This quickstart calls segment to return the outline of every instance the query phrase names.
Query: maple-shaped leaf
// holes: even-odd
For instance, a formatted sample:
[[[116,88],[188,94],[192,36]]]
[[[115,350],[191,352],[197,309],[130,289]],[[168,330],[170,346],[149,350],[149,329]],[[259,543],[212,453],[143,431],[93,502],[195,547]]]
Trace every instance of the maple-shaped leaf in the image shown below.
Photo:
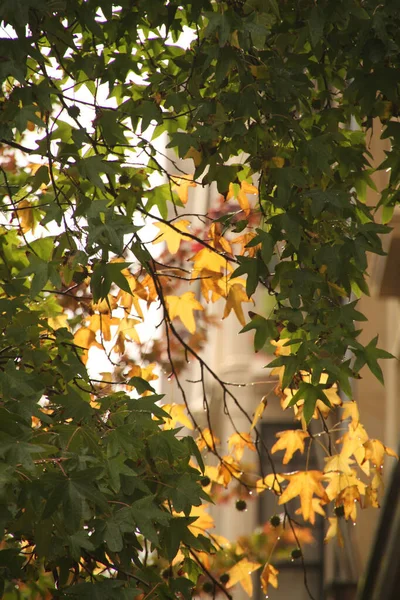
[[[108,314],[103,314],[94,314],[88,317],[87,320],[89,323],[88,328],[94,332],[101,331],[101,337],[106,341],[111,341],[111,331],[110,327],[113,325],[118,325],[120,321],[116,318],[112,317]]]
[[[196,517],[196,521],[190,524],[188,528],[196,537],[201,534],[204,535],[208,529],[211,529],[215,527],[214,520],[208,511],[209,504],[203,504],[199,506],[193,506],[190,513],[190,517]]]
[[[86,327],[81,327],[74,333],[74,344],[80,348],[84,350],[84,351],[81,357],[83,364],[86,364],[88,359],[88,352],[91,347],[96,347],[102,350],[102,346],[96,340],[96,333]]]
[[[343,402],[342,407],[343,411],[341,416],[341,420],[345,420],[349,418],[351,419],[351,424],[355,429],[359,422],[359,412],[357,402],[353,401]]]
[[[190,225],[190,221],[184,219],[179,221],[175,221],[172,226],[168,223],[153,223],[153,225],[159,229],[160,233],[152,243],[155,244],[165,242],[167,246],[170,253],[175,255],[178,250],[181,242],[186,237],[181,233],[188,233],[188,225]]]
[[[188,191],[190,187],[196,187],[196,183],[192,181],[192,176],[186,175],[183,177],[175,176],[171,177],[172,185],[172,191],[176,192],[182,204],[186,205],[188,198]]]
[[[324,541],[326,543],[327,543],[336,536],[339,547],[344,548],[344,540],[342,534],[340,530],[340,523],[338,517],[328,517],[329,525]]]
[[[327,502],[329,501],[324,488],[321,483],[324,475],[321,471],[313,470],[308,471],[301,471],[282,475],[290,482],[279,499],[279,505],[284,504],[297,496],[300,497],[302,517],[306,520],[310,520],[315,518],[315,512],[312,503],[313,496],[315,495]]]
[[[354,474],[353,473],[352,465],[354,464],[354,461],[347,456],[339,454],[332,457],[325,458],[326,463],[324,470],[325,473],[334,472],[338,472],[350,475]]]
[[[325,518],[326,514],[323,508],[322,507],[322,503],[323,501],[319,498],[315,497],[312,499],[312,503],[313,511],[318,514],[319,514]],[[310,521],[313,525],[315,522],[315,517],[312,513],[310,517]],[[301,506],[300,508],[296,509],[295,514],[302,514],[302,511]]]
[[[386,359],[395,358],[392,354],[377,347],[378,337],[377,335],[369,344],[360,350],[353,350],[356,356],[356,360],[354,364],[353,369],[357,372],[366,364],[379,381],[383,384],[384,380],[382,370],[378,363],[378,359]]]
[[[229,576],[229,579],[226,585],[226,588],[232,588],[236,583],[240,583],[243,588],[250,598],[253,592],[253,586],[251,576],[251,574],[262,566],[260,563],[252,562],[247,559],[248,558],[244,558],[241,560],[230,569],[227,572]]]
[[[350,486],[356,486],[358,489],[360,494],[365,494],[366,484],[360,480],[357,476],[356,470],[352,470],[351,474],[344,473],[339,471],[332,471],[325,473],[324,478],[325,480],[329,481],[329,483],[325,490],[329,500],[334,500],[340,495],[341,491]]]
[[[391,449],[383,444],[380,440],[376,439],[369,439],[363,444],[365,449],[365,457],[363,461],[370,460],[374,468],[379,469],[383,467],[383,463],[385,454],[386,454],[395,458],[398,459],[398,455]]]
[[[245,326],[245,319],[242,307],[242,302],[253,302],[247,295],[244,288],[241,284],[235,283],[230,286],[224,310],[223,319],[229,316],[231,310],[235,310],[234,311],[237,317],[242,326]]]
[[[336,442],[337,444],[341,443],[342,447],[340,453],[343,456],[347,457],[354,456],[357,462],[368,475],[369,470],[367,469],[368,465],[365,461],[365,451],[364,444],[369,438],[364,428],[360,423],[354,428],[350,422],[348,427],[348,431]]]
[[[137,342],[135,343],[141,343],[137,332],[135,326],[141,322],[135,319],[130,318],[125,316],[120,321],[116,333],[117,337],[120,333],[126,340]]]
[[[186,406],[183,404],[174,404],[163,404],[162,408],[165,412],[169,414],[171,418],[167,420],[164,426],[164,430],[170,429],[174,429],[178,422],[193,431],[194,427],[192,422],[189,418],[186,413]]]
[[[227,269],[232,270],[227,260],[217,252],[205,247],[198,252],[192,257],[189,260],[194,263],[193,277],[197,277],[204,269],[218,273]]]
[[[301,399],[303,402],[303,416],[306,424],[308,425],[313,416],[316,406],[317,401],[319,400],[329,408],[333,407],[326,395],[323,387],[321,384],[315,385],[301,381],[299,384],[299,389],[293,396],[287,406],[295,406]]]
[[[259,190],[253,185],[245,181],[242,181],[240,187],[236,184],[230,183],[228,193],[226,199],[228,201],[233,198],[237,200],[239,205],[245,214],[245,217],[249,215],[251,210],[249,201],[246,194],[257,195]]]
[[[240,465],[236,461],[233,457],[227,455],[222,457],[222,459],[218,468],[218,472],[224,486],[227,487],[233,476],[237,479],[241,476],[242,472]]]
[[[211,271],[207,269],[203,269],[201,272],[200,283],[202,296],[203,296],[207,303],[211,302],[215,302],[221,298],[221,296],[226,296],[222,292],[221,286],[219,284],[220,280],[224,277],[220,272]]]
[[[359,489],[357,485],[354,485],[344,488],[336,498],[336,506],[343,506],[344,510],[344,516],[346,520],[350,518],[353,522],[356,521],[357,513],[357,508],[356,503],[361,501]]]
[[[253,232],[249,232],[242,235],[232,240],[232,244],[239,244],[241,247],[239,254],[242,255],[246,254],[250,257],[256,257],[257,251],[261,249],[261,243],[257,244],[253,246],[248,246],[257,235],[257,234]]]
[[[196,443],[200,451],[204,449],[208,449],[215,450],[216,446],[219,445],[220,441],[217,437],[213,436],[213,435],[209,429],[210,428],[206,428],[201,431],[201,433],[196,440]]]
[[[203,306],[198,301],[195,296],[194,292],[186,292],[181,296],[172,296],[170,295],[165,297],[165,301],[168,309],[170,319],[179,318],[188,331],[193,334],[196,330],[196,326],[193,312],[196,311],[204,310]]]
[[[256,481],[255,488],[257,493],[261,493],[262,491],[269,490],[273,491],[278,495],[282,493],[282,487],[281,485],[285,478],[284,476],[278,473],[271,473],[263,478]]]
[[[231,245],[228,240],[226,240],[223,236],[222,230],[222,226],[220,222],[215,222],[211,224],[207,237],[209,245],[210,245],[216,249],[222,250],[228,254],[232,254],[232,250]]]
[[[245,448],[254,451],[256,450],[254,443],[248,433],[234,433],[229,437],[228,444],[229,449],[237,460],[240,461],[242,458]]]
[[[267,396],[264,396],[261,400],[254,413],[252,422],[250,430],[253,430],[256,426],[258,422],[261,418],[267,405],[268,401],[268,400]]]
[[[282,432],[278,432],[276,435],[279,439],[274,445],[271,449],[271,453],[274,453],[280,450],[285,450],[285,454],[283,460],[283,464],[287,464],[292,458],[294,453],[298,450],[302,453],[304,452],[305,439],[310,436],[309,434],[299,429],[294,430],[287,430]]]
[[[264,567],[260,577],[262,589],[264,594],[267,594],[269,585],[272,585],[275,589],[278,588],[278,578],[279,570],[269,563],[267,563]]]

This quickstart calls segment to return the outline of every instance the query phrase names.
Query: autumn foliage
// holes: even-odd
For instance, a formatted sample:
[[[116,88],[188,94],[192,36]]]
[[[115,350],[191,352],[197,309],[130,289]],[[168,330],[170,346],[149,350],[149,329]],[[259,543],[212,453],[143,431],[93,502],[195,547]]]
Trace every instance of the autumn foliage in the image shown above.
[[[373,339],[364,346],[360,341],[358,297],[368,293],[367,255],[383,253],[381,241],[398,199],[398,49],[394,28],[400,32],[400,12],[395,3],[350,0],[310,2],[196,0],[192,2],[81,0],[23,2],[6,2],[0,14],[4,28],[0,43],[0,231],[0,504],[1,508],[0,587],[3,598],[188,599],[198,594],[231,598],[237,585],[252,597],[255,580],[268,595],[279,586],[279,560],[290,557],[305,566],[302,549],[312,542],[317,517],[326,521],[325,541],[343,545],[342,526],[357,519],[358,510],[378,506],[382,496],[384,459],[397,454],[367,433],[362,424],[362,406],[353,395],[351,383],[366,366],[383,384],[380,360],[392,357]],[[238,333],[254,333],[254,352],[265,356],[267,391],[250,414],[235,395],[237,382],[225,382],[203,356],[210,332],[228,317],[237,324]],[[222,537],[210,513],[211,504],[235,503],[238,513],[268,495],[275,500],[276,511],[258,530],[234,540]],[[368,142],[374,118],[380,120],[383,135],[393,145],[379,169],[391,169],[390,182],[380,196],[379,213],[367,203],[366,189],[374,189]],[[218,440],[206,381],[212,380],[223,400],[222,418],[229,420],[235,432],[226,440]],[[261,435],[270,402],[279,402],[287,428],[268,441]],[[201,421],[191,406],[187,383],[201,387],[205,420]],[[230,411],[231,404],[245,415],[248,427],[238,427]],[[186,382],[188,362],[197,368],[198,380]],[[318,448],[319,467],[310,466],[310,455]],[[298,455],[304,456],[304,468],[291,470]]]

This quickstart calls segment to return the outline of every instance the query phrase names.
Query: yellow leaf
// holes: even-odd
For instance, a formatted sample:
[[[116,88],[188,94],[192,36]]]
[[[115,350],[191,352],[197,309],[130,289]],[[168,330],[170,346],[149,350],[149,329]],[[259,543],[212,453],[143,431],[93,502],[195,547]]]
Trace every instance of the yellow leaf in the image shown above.
[[[253,419],[250,430],[253,430],[256,425],[261,418],[266,407],[268,401],[267,396],[264,396],[257,407],[254,413]]]
[[[211,529],[215,527],[214,519],[212,517],[207,511],[209,504],[203,504],[197,507],[193,506],[190,513],[190,517],[196,517],[196,521],[195,521],[188,526],[189,529],[196,537],[201,534],[204,535],[208,529]]]
[[[278,577],[279,571],[268,562],[264,567],[261,576],[261,583],[262,589],[264,594],[267,594],[268,590],[268,584],[272,585],[275,589],[278,588]]]
[[[354,401],[350,401],[348,402],[344,402],[342,406],[343,410],[341,417],[341,420],[346,420],[347,418],[351,418],[351,423],[354,429],[356,428],[359,422],[359,412],[357,403]]]
[[[222,293],[221,288],[219,284],[222,277],[223,277],[221,273],[219,273],[205,269],[201,270],[201,278],[200,280],[202,296],[203,296],[207,303],[211,300],[211,302],[214,302],[221,298]],[[211,292],[211,298],[210,297]]]
[[[283,157],[277,156],[275,156],[271,158],[270,162],[271,162],[273,167],[277,168],[281,168],[283,167],[285,163],[285,159]]]
[[[351,466],[354,462],[353,460],[346,456],[339,454],[332,457],[325,458],[326,464],[324,470],[325,473],[334,472],[338,472],[346,474],[351,475],[353,474],[353,470]]]
[[[132,319],[128,317],[123,317],[120,321],[117,330],[116,335],[121,334],[126,339],[134,341],[140,344],[140,340],[135,328],[135,326],[141,322],[138,320]]]
[[[190,333],[194,333],[196,330],[196,326],[193,312],[195,311],[204,310],[202,305],[196,299],[194,292],[186,292],[181,296],[166,296],[165,299],[169,313],[170,319],[179,318],[183,324]]]
[[[69,316],[64,313],[60,314],[55,317],[51,317],[48,319],[48,323],[51,328],[55,330],[62,328],[66,328],[69,329],[68,321],[68,317]]]
[[[356,520],[357,512],[357,508],[356,503],[361,501],[359,490],[357,485],[353,485],[345,488],[341,491],[336,500],[336,506],[343,505],[344,511],[344,515],[346,520],[351,518],[352,522]]]
[[[169,414],[171,418],[166,420],[166,422],[164,426],[164,430],[175,429],[177,422],[192,430],[194,429],[192,422],[189,418],[186,413],[186,406],[183,404],[176,404],[168,404],[162,405],[162,409]]]
[[[17,214],[21,229],[24,234],[29,231],[34,229],[34,218],[32,206],[28,200],[24,199],[19,202],[18,203],[16,212]]]
[[[223,237],[222,232],[222,226],[220,222],[215,222],[211,224],[208,235],[209,245],[217,249],[221,249],[228,254],[232,254],[232,249],[230,243]]]
[[[248,181],[242,181],[241,184],[241,189],[244,193],[249,194],[258,195],[258,188],[252,184],[247,182]]]
[[[153,225],[159,229],[160,233],[157,237],[152,243],[155,244],[165,242],[171,254],[176,254],[179,248],[181,240],[185,238],[185,236],[175,230],[177,229],[181,232],[188,233],[188,226],[191,222],[187,220],[181,220],[173,223],[174,229],[167,223],[153,223]]]
[[[220,273],[221,269],[225,271],[228,267],[228,263],[226,259],[217,252],[212,251],[208,248],[204,248],[198,252],[192,257],[193,258],[188,259],[194,263],[194,277],[197,277],[200,272],[204,269],[218,273]]]
[[[322,472],[315,470],[297,472],[283,475],[290,483],[279,499],[279,504],[281,505],[300,495],[301,510],[304,520],[311,520],[315,518],[315,513],[312,501],[314,494],[321,498],[327,502],[329,501],[324,488],[320,482],[324,476]]]
[[[350,422],[348,430],[336,443],[342,443],[341,454],[346,457],[354,456],[357,462],[368,475],[368,471],[362,466],[365,461],[365,452],[364,443],[368,440],[368,436],[364,428],[360,423],[354,428]]]
[[[244,558],[235,565],[230,569],[227,572],[229,576],[229,580],[226,585],[226,588],[232,588],[236,583],[240,583],[243,588],[250,597],[252,596],[253,588],[251,576],[251,573],[263,566],[259,563],[251,562],[248,559]]]
[[[365,456],[364,461],[369,460],[372,462],[374,468],[379,469],[383,467],[383,463],[385,454],[394,457],[398,459],[397,454],[392,450],[384,445],[380,440],[376,439],[369,439],[364,444],[365,452]]]
[[[212,434],[208,428],[202,430],[201,435],[196,439],[196,443],[200,451],[204,449],[208,449],[215,450],[215,448],[219,443],[219,439]]]
[[[253,302],[247,295],[243,286],[237,283],[236,284],[231,285],[228,294],[223,315],[223,319],[229,316],[232,309],[233,309],[238,319],[242,326],[245,326],[245,322],[246,323],[242,307],[242,302]]]
[[[220,464],[218,468],[218,472],[224,486],[227,487],[232,478],[232,477],[239,478],[242,473],[240,466],[232,457],[228,455],[229,456],[223,456]]]
[[[249,242],[258,234],[252,233],[254,232],[250,232],[238,237],[233,239],[232,242],[234,244],[241,244],[241,249],[239,253],[241,256],[245,253],[250,257],[254,257],[259,249],[261,249],[261,244],[257,244],[256,246],[246,247]]]
[[[298,450],[302,453],[304,452],[305,439],[310,436],[309,434],[299,429],[294,430],[289,430],[277,433],[276,435],[279,439],[274,445],[271,450],[271,453],[274,453],[280,450],[285,450],[285,454],[283,460],[283,464],[287,464],[292,458],[294,453]]]
[[[172,190],[176,192],[182,204],[186,204],[188,200],[188,191],[189,187],[196,187],[196,183],[192,182],[192,176],[188,175],[183,176],[185,177],[174,176],[170,178],[173,183],[172,186]]]
[[[192,158],[196,167],[200,165],[202,161],[203,156],[202,152],[193,147],[190,147],[184,158],[186,159],[191,158]]]
[[[319,514],[325,518],[326,514],[323,508],[322,507],[322,502],[320,498],[314,497],[312,500],[312,507],[314,512],[318,514]],[[300,508],[295,511],[295,514],[299,514],[299,516],[302,512],[301,506]],[[315,522],[315,517],[310,517],[310,521],[313,525]],[[308,531],[310,530],[305,530]]]
[[[119,319],[115,318],[110,318],[110,314],[94,314],[86,318],[89,322],[88,328],[94,332],[100,331],[102,336],[105,341],[111,341],[111,334],[110,325],[116,325],[120,323]]]
[[[326,489],[326,493],[330,501],[331,500],[336,499],[339,495],[342,490],[349,486],[356,486],[361,494],[364,494],[366,486],[360,479],[358,479],[356,470],[352,470],[352,473],[350,474],[343,473],[339,471],[331,471],[324,474],[324,479],[330,481]]]
[[[329,517],[329,527],[327,531],[326,535],[323,542],[328,543],[332,539],[337,536],[337,540],[339,547],[344,548],[344,541],[339,526],[339,522],[338,517]]]
[[[229,449],[233,454],[235,458],[239,461],[242,459],[243,454],[246,447],[251,451],[255,451],[256,449],[250,435],[247,433],[235,433],[229,437],[228,444]]]
[[[256,481],[255,485],[255,489],[258,494],[265,490],[272,490],[277,494],[281,494],[282,490],[281,483],[285,480],[284,476],[278,473],[272,473],[259,480]]]

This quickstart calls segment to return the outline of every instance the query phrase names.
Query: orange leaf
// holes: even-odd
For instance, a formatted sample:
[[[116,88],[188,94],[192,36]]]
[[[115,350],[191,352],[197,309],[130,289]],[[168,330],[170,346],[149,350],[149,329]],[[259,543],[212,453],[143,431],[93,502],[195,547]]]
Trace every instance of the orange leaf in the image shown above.
[[[196,311],[204,310],[203,306],[198,301],[195,296],[194,292],[186,292],[181,296],[166,296],[165,299],[169,313],[170,319],[179,318],[188,331],[193,334],[196,330],[196,326],[193,312]]]
[[[314,494],[321,498],[327,502],[329,501],[324,488],[320,482],[324,475],[321,471],[314,470],[292,473],[283,475],[290,483],[279,499],[279,505],[283,504],[300,495],[301,510],[304,520],[311,520],[315,518],[315,513],[312,501]]]
[[[251,573],[263,566],[259,563],[251,562],[248,559],[244,558],[235,565],[230,569],[227,572],[229,576],[229,580],[226,585],[227,588],[233,587],[236,583],[240,583],[243,588],[250,597],[252,596],[253,588],[251,576]]]
[[[177,229],[184,233],[188,233],[188,226],[191,222],[187,220],[181,220],[173,223],[174,227],[173,229],[168,223],[153,223],[153,225],[159,229],[160,233],[157,237],[152,243],[155,244],[165,242],[171,254],[176,254],[179,248],[181,240],[186,238],[185,236],[175,230]]]
[[[25,199],[18,202],[16,213],[17,213],[22,232],[25,234],[29,231],[34,229],[34,219],[33,210],[30,202]]]
[[[267,594],[268,590],[268,584],[272,585],[275,589],[278,588],[278,580],[277,575],[279,574],[279,570],[278,570],[269,563],[267,563],[264,568],[261,574],[261,583],[262,589],[264,594]]]
[[[298,450],[302,453],[304,452],[305,438],[309,437],[309,434],[299,429],[295,430],[289,430],[277,433],[276,437],[280,438],[274,445],[271,450],[271,453],[274,453],[280,450],[285,450],[285,454],[283,460],[283,464],[287,464],[292,458],[294,453]]]
[[[357,485],[347,486],[344,490],[342,490],[336,500],[336,506],[343,505],[344,509],[344,515],[346,519],[351,518],[352,521],[356,521],[357,511],[356,503],[361,501],[359,490]]]

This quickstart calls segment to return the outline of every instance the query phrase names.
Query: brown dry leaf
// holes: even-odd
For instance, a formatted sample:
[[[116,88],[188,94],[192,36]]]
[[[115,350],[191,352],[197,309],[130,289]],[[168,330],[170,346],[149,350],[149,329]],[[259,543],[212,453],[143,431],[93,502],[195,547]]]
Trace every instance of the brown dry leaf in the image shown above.
[[[378,489],[374,488],[371,486],[367,486],[366,491],[365,489],[364,508],[372,507],[375,508],[379,508],[380,504],[378,500]]]
[[[354,429],[356,428],[359,422],[359,412],[357,403],[354,401],[350,401],[348,402],[344,402],[342,406],[343,410],[341,417],[341,420],[346,420],[347,418],[351,418],[351,423]]]
[[[256,425],[261,418],[267,405],[268,401],[268,397],[264,396],[261,400],[254,413],[254,414],[250,430],[253,430]]]
[[[229,576],[229,580],[226,585],[228,589],[232,587],[237,583],[240,583],[243,588],[250,598],[253,592],[253,586],[251,577],[251,573],[263,566],[259,563],[252,562],[245,558],[244,558],[235,565],[230,569],[227,572]]]
[[[350,518],[352,521],[356,521],[357,513],[357,508],[356,504],[361,502],[361,499],[358,487],[357,485],[353,485],[347,487],[341,491],[336,500],[336,506],[343,505],[344,509],[344,516],[346,520]]]
[[[340,548],[344,548],[344,542],[342,534],[340,530],[338,517],[329,517],[329,527],[323,542],[327,543],[336,536],[337,538],[337,542]]]
[[[242,302],[253,302],[247,295],[243,286],[239,283],[235,283],[230,286],[224,310],[223,319],[229,316],[230,313],[233,309],[238,319],[242,326],[245,326],[245,322],[246,323],[242,307]]]
[[[209,428],[205,428],[201,433],[196,440],[196,443],[200,451],[204,449],[208,449],[215,450],[216,447],[221,441],[210,432]]]
[[[256,449],[251,437],[248,433],[235,433],[229,437],[228,444],[229,450],[239,462],[242,458],[245,447],[254,452]]]
[[[268,562],[264,567],[260,577],[263,593],[267,595],[268,589],[269,584],[276,589],[278,588],[278,578],[279,570],[274,567]]]
[[[196,330],[196,325],[193,312],[196,311],[203,311],[204,309],[202,305],[198,301],[195,296],[194,292],[186,292],[181,296],[172,296],[170,295],[165,297],[165,301],[169,312],[170,319],[179,318],[188,331],[193,334]]]
[[[284,476],[278,473],[273,473],[268,475],[263,478],[256,481],[255,485],[255,489],[258,494],[266,490],[273,490],[277,495],[281,494],[282,489],[280,484],[285,480]]]
[[[192,176],[188,175],[183,176],[185,177],[175,176],[170,178],[173,183],[172,186],[172,190],[176,192],[182,204],[186,205],[188,198],[188,191],[190,187],[196,187],[196,183],[192,181]]]
[[[284,478],[288,480],[289,484],[279,499],[279,504],[281,505],[298,496],[300,497],[301,506],[301,510],[304,520],[311,520],[315,518],[315,513],[312,502],[314,494],[321,498],[325,502],[329,501],[324,488],[321,483],[324,475],[321,471],[313,470],[307,471],[296,472],[289,474],[283,474]]]
[[[166,420],[166,422],[164,426],[164,430],[174,429],[178,423],[183,425],[190,430],[194,429],[192,422],[189,418],[186,413],[186,406],[183,404],[177,404],[173,403],[171,404],[166,404],[162,405],[162,409],[169,414],[171,418]]]
[[[309,436],[309,434],[299,429],[294,430],[288,430],[275,434],[279,439],[274,445],[271,449],[271,453],[274,453],[280,450],[285,450],[285,454],[283,460],[283,464],[287,464],[292,458],[294,453],[298,450],[303,454],[305,444],[304,440]]]
[[[177,221],[173,222],[173,228],[167,223],[153,223],[153,225],[159,229],[160,233],[154,241],[153,239],[153,244],[165,242],[167,246],[170,253],[175,255],[178,250],[181,242],[185,237],[183,233],[188,233],[188,225],[190,225],[190,221],[184,219]],[[175,230],[177,229],[182,233]]]

